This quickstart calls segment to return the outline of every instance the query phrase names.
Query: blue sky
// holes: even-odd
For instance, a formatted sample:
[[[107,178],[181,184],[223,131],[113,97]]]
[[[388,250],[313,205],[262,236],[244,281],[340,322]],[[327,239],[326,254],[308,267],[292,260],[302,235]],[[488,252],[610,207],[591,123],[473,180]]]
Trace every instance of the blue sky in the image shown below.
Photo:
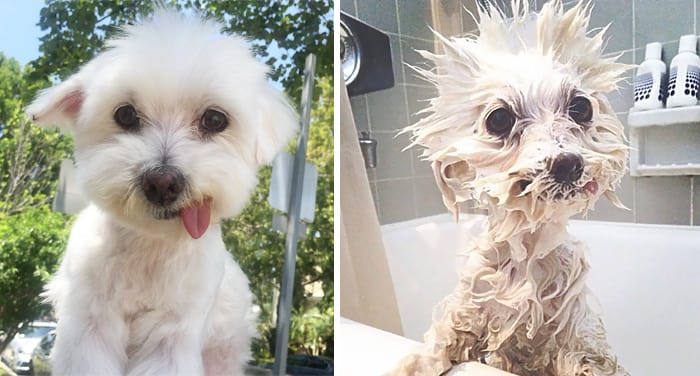
[[[15,58],[23,65],[39,56],[38,48],[41,31],[37,24],[39,20],[39,13],[44,4],[43,0],[0,0],[0,50],[7,56]]]

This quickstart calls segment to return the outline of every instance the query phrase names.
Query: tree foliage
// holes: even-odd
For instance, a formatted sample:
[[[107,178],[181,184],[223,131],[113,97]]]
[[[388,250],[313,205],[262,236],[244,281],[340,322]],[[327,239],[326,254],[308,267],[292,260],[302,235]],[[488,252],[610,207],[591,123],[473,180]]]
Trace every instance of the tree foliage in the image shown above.
[[[22,72],[19,64],[15,59],[7,58],[0,52],[0,105],[0,212],[9,213],[19,212],[26,208],[40,206],[49,203],[56,184],[61,160],[69,155],[71,146],[70,139],[56,131],[43,131],[31,125],[23,112],[25,104],[37,89],[37,85],[26,78],[31,68]]]
[[[12,338],[20,323],[36,318],[41,313],[42,307],[38,294],[57,264],[58,258],[64,248],[67,235],[64,216],[51,212],[48,206],[56,186],[60,162],[70,154],[70,139],[56,131],[47,131],[32,127],[23,112],[24,105],[37,86],[35,82],[31,83],[26,79],[27,71],[22,72],[17,61],[0,54],[0,137],[0,297],[0,328],[8,334],[0,345],[0,352]]]
[[[307,55],[313,53],[317,55],[317,66],[316,71],[318,76],[333,76],[333,33],[332,0],[279,0],[270,2],[250,1],[224,1],[190,0],[185,3],[193,9],[203,9],[206,13],[223,20],[227,26],[226,31],[249,37],[258,55],[273,67],[272,78],[282,83],[290,96],[298,100],[301,91],[304,63]],[[279,59],[271,54],[268,46],[274,43],[283,52]]]
[[[307,225],[306,238],[300,242],[297,255],[293,302],[295,308],[292,320],[297,323],[313,320],[324,323],[313,340],[323,344],[322,355],[332,355],[333,275],[333,85],[330,77],[318,80],[319,99],[312,109],[311,123],[309,133],[307,159],[317,167],[319,173],[314,222]],[[258,360],[269,360],[274,351],[275,324],[272,320],[275,314],[273,301],[277,298],[275,290],[280,283],[283,265],[285,242],[284,235],[272,230],[271,222],[274,211],[267,202],[272,168],[266,167],[259,172],[260,183],[246,208],[239,216],[223,223],[224,240],[248,276],[258,305],[261,309],[259,328],[262,335],[256,346]],[[295,331],[293,324],[289,347],[294,351],[309,352],[308,335],[303,330]],[[317,303],[309,290],[315,283],[322,285],[323,296]],[[319,306],[312,308],[314,302]],[[318,320],[318,315],[325,316]]]
[[[12,215],[0,213],[0,297],[0,326],[6,333],[5,341],[0,345],[0,350],[4,348],[15,335],[20,324],[38,317],[46,312],[47,308],[41,301],[40,294],[44,285],[55,270],[59,259],[66,245],[67,232],[65,215],[51,211],[46,205],[36,208],[29,208]]]
[[[322,76],[332,76],[333,48],[332,2],[328,0],[283,0],[266,2],[260,1],[214,0],[169,0],[168,5],[177,8],[195,10],[218,19],[225,25],[225,31],[248,37],[257,55],[273,68],[271,77],[282,84],[293,98],[298,100],[305,58],[310,52],[317,55],[317,75]],[[39,26],[48,33],[41,37],[40,51],[43,55],[31,63],[33,68],[32,79],[65,78],[100,51],[106,39],[115,33],[120,25],[137,20],[153,11],[154,2],[150,0],[120,1],[109,0],[93,0],[89,1],[49,1],[41,11]],[[281,55],[274,57],[269,48],[270,44],[279,47]]]

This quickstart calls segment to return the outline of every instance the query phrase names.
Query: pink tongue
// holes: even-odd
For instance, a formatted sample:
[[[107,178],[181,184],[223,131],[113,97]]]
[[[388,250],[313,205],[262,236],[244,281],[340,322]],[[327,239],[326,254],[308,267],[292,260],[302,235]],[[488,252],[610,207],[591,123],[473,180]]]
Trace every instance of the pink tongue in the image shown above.
[[[583,188],[587,191],[591,193],[591,194],[595,194],[598,190],[598,186],[597,182],[593,181],[590,181],[586,183]]]
[[[199,206],[185,208],[181,210],[181,215],[185,228],[192,238],[197,239],[201,237],[208,228],[210,220],[210,207],[208,201]]]

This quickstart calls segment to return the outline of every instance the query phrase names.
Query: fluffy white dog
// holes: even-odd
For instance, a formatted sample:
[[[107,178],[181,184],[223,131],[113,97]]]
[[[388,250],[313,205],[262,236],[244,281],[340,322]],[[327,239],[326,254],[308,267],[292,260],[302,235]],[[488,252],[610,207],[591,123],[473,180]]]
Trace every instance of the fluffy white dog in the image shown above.
[[[242,37],[220,35],[221,26],[213,22],[162,10],[144,24],[124,27],[123,34],[107,43],[107,48],[70,78],[40,94],[27,110],[37,124],[63,126],[74,133],[77,179],[92,203],[76,220],[61,267],[46,289],[46,297],[54,304],[58,320],[57,338],[52,358],[55,375],[240,375],[250,355],[249,343],[256,330],[248,279],[224,248],[219,222],[240,212],[257,182],[256,173],[260,166],[269,163],[296,133],[296,114],[283,95],[267,83],[268,66],[255,60]]]
[[[513,20],[507,20],[493,4],[479,9],[479,36],[441,40],[444,54],[422,53],[437,66],[435,71],[418,70],[439,89],[439,95],[431,100],[427,116],[406,130],[413,132],[413,144],[425,147],[424,157],[430,160],[446,206],[457,214],[459,203],[473,199],[488,209],[488,229],[475,243],[456,289],[436,307],[424,352],[408,356],[393,373],[400,375],[440,375],[462,361],[481,361],[521,376],[575,376],[626,375],[607,343],[602,320],[589,304],[585,281],[589,266],[585,259],[583,244],[570,238],[565,227],[570,216],[588,210],[603,193],[621,207],[613,192],[625,171],[628,150],[621,125],[604,95],[615,88],[627,66],[601,55],[604,29],[590,36],[587,31],[591,7],[581,2],[565,12],[560,1],[548,2],[537,15],[528,12],[527,2],[513,1]]]

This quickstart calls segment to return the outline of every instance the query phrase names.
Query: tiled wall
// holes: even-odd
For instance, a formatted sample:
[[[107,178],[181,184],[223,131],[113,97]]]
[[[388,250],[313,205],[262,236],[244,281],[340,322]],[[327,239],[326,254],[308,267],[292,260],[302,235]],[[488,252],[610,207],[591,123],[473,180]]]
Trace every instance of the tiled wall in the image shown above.
[[[387,33],[390,37],[396,83],[395,88],[350,98],[358,130],[369,130],[378,143],[378,167],[367,170],[380,221],[385,224],[446,212],[434,183],[429,165],[419,160],[417,150],[401,151],[409,143],[407,135],[397,135],[397,130],[411,124],[416,118],[415,113],[427,104],[422,100],[435,94],[435,90],[415,76],[411,69],[400,64],[401,60],[410,64],[422,63],[423,59],[412,49],[433,50],[432,36],[428,27],[432,22],[430,0],[340,0],[341,10]],[[643,61],[645,44],[656,41],[663,43],[664,59],[668,64],[677,51],[679,37],[684,34],[700,33],[698,0],[594,0],[591,27],[601,27],[611,23],[605,53],[621,54],[620,62],[639,64]],[[665,224],[700,225],[700,176],[646,177],[633,178],[626,175],[617,194],[630,211],[616,209],[604,198],[599,201],[595,210],[588,215],[588,219],[599,220]],[[608,97],[624,125],[628,110],[632,104],[632,77],[634,72],[630,70],[626,81],[617,93],[613,93]],[[463,32],[473,31],[475,27],[472,17],[462,10]],[[460,0],[469,9],[474,9],[475,0]],[[539,9],[545,0],[531,0],[531,4]],[[498,0],[507,3],[511,0]]]

